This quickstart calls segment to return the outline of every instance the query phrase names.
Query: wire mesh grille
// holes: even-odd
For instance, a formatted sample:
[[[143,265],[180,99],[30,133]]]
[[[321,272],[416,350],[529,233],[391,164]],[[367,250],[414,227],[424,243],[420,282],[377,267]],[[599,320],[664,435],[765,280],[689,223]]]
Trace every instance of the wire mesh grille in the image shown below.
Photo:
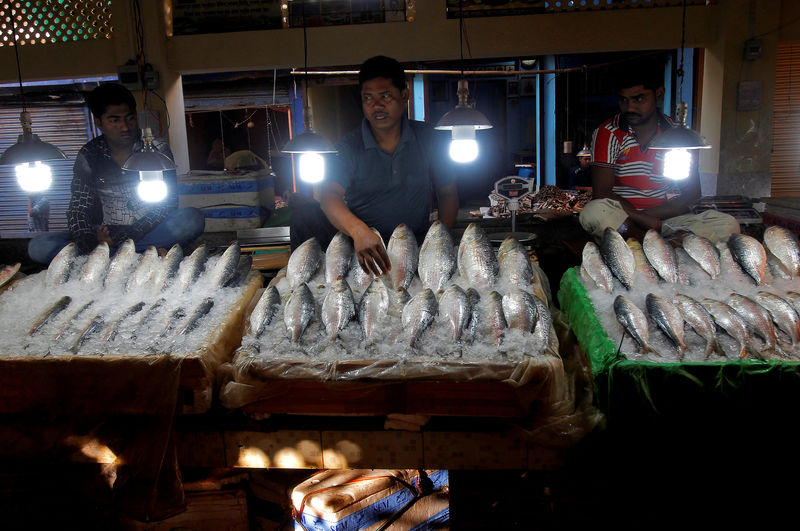
[[[20,45],[31,44],[45,44],[111,38],[113,30],[111,18],[111,0],[50,0],[6,1],[0,0],[0,46],[12,46],[17,41]]]

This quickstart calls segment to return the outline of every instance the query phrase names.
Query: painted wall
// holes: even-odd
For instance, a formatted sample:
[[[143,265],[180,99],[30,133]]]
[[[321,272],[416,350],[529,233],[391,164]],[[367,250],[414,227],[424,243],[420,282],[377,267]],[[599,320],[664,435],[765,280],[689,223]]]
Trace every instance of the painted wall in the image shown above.
[[[778,39],[797,39],[800,33],[797,23],[780,26],[800,15],[799,3],[792,0],[724,0],[708,6],[690,6],[687,11],[686,48],[705,48],[700,130],[716,147],[702,156],[700,169],[709,182],[718,181],[718,193],[743,193],[769,195],[768,171],[775,55]],[[676,48],[680,45],[681,7],[661,7],[558,14],[474,19],[465,20],[472,58],[491,58],[604,51]],[[300,67],[303,62],[302,29],[243,32],[166,38],[163,23],[163,3],[154,1],[143,2],[146,52],[150,61],[159,71],[171,114],[178,116],[182,111],[180,75],[190,73]],[[367,56],[386,53],[404,62],[458,58],[458,21],[445,19],[445,0],[416,1],[416,20],[412,23],[396,23],[308,28],[308,56],[312,66],[358,65]],[[26,46],[20,49],[25,80],[69,78],[114,74],[117,66],[133,57],[128,0],[113,1],[114,38],[103,41]],[[739,81],[761,81],[761,104],[757,111],[738,111],[736,93]],[[174,120],[169,140],[180,166],[189,160],[182,120]],[[763,55],[757,61],[742,61],[742,47],[746,38],[763,33]],[[0,82],[15,82],[14,50],[4,47],[0,51]]]

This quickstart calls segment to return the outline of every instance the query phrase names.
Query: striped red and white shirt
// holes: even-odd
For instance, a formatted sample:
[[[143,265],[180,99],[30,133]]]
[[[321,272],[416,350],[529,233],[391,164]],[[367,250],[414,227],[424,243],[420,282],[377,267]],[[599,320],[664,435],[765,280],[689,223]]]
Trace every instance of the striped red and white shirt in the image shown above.
[[[645,209],[657,206],[668,200],[667,192],[673,188],[663,175],[664,150],[642,148],[633,130],[625,121],[621,114],[617,115],[600,125],[593,134],[592,150],[593,164],[604,167],[608,167],[614,170],[615,180],[612,192],[625,199],[637,210]],[[656,136],[673,125],[671,120],[659,112],[659,121]]]

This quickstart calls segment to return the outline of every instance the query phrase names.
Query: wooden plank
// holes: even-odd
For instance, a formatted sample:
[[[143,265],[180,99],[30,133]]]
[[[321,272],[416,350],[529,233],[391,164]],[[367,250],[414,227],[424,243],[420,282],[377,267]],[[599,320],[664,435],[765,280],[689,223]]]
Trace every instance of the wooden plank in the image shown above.
[[[421,433],[415,432],[393,431],[326,431],[322,432],[323,458],[324,469],[335,468],[344,469],[349,468],[421,468],[423,464],[423,438]]]
[[[525,443],[515,434],[508,432],[424,432],[424,467],[439,469],[463,469],[467,470],[488,469],[492,470],[501,469],[517,469],[522,470],[527,468],[527,448]]]

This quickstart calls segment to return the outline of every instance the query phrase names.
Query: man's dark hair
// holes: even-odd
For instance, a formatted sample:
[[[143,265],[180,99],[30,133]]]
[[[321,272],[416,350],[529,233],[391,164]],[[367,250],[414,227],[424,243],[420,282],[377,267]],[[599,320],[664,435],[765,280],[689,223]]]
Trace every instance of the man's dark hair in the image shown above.
[[[359,88],[360,90],[364,83],[379,77],[391,79],[393,85],[402,91],[406,88],[406,79],[404,70],[401,64],[396,60],[392,58],[384,56],[375,56],[366,60],[361,66],[359,73]]]
[[[621,65],[621,69],[616,79],[616,92],[639,85],[642,85],[645,89],[655,91],[664,84],[664,74],[665,64],[663,58],[656,56],[650,56],[626,62]]]
[[[104,83],[95,88],[86,95],[86,100],[90,108],[92,114],[96,119],[100,120],[102,115],[106,112],[108,106],[113,105],[126,104],[132,112],[136,112],[136,102],[132,93],[122,85],[115,83]]]

